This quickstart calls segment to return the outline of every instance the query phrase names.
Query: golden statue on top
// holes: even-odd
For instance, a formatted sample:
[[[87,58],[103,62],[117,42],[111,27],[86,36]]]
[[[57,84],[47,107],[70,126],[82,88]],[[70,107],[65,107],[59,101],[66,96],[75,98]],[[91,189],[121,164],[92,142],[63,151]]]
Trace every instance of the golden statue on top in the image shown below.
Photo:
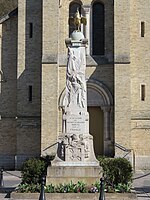
[[[69,20],[69,25],[74,25],[76,29],[74,30],[80,31],[81,24],[82,24],[86,25],[87,21],[85,17],[81,17],[80,12],[79,14],[79,10],[77,7],[77,10],[74,16],[75,17],[70,17]]]

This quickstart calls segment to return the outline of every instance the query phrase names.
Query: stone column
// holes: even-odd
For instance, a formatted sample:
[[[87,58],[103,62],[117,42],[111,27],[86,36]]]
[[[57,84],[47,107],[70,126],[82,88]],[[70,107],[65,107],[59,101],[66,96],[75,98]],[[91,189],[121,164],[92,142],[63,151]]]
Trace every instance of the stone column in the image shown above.
[[[58,107],[57,103],[58,99],[59,77],[59,71],[58,54],[59,32],[59,1],[57,0],[49,0],[47,1],[43,1],[43,19],[42,44],[43,48],[42,49],[43,56],[42,57],[42,83],[41,106],[41,153],[43,156],[46,155],[54,154],[56,150],[56,145],[53,144],[55,144],[57,140],[58,128]],[[51,145],[51,148],[46,148]]]
[[[84,11],[86,19],[87,19],[87,25],[85,27],[84,31],[85,33],[84,34],[86,39],[88,39],[88,44],[86,48],[86,55],[90,55],[90,14],[91,6],[89,5],[83,5],[82,7]]]
[[[102,107],[102,109],[104,113],[104,155],[108,155],[110,150],[111,141],[110,132],[110,115],[111,107],[109,106],[104,106],[106,107]]]
[[[114,98],[115,103],[114,107],[115,111],[114,127],[115,137],[115,142],[127,148],[131,148],[131,143],[132,139],[131,134],[131,110],[132,100],[131,93],[132,95],[131,87],[131,83],[133,89],[136,87],[138,79],[137,78],[132,79],[132,83],[131,80],[131,70],[133,70],[130,57],[131,55],[131,47],[130,22],[132,14],[130,0],[114,0],[114,53],[115,51],[114,58],[114,73],[115,75],[114,80],[115,82],[114,87],[115,95],[114,93],[115,100]],[[122,156],[122,155],[119,149],[115,149],[115,156]],[[133,75],[136,77],[136,73]],[[133,69],[136,70],[136,68]]]
[[[110,112],[111,108],[108,106],[109,107],[105,106],[107,107],[102,107],[102,109],[104,113],[104,140],[109,140],[110,138]]]

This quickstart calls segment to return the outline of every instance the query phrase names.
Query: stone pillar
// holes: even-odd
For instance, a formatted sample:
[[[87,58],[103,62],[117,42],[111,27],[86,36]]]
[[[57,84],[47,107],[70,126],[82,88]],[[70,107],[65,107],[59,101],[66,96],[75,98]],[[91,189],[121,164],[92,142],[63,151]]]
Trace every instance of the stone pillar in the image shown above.
[[[84,34],[86,39],[88,39],[88,43],[89,42],[86,48],[86,55],[90,55],[90,14],[91,6],[89,5],[83,5],[82,7],[84,11],[85,15],[86,20],[87,18],[87,25],[85,27],[84,31],[85,33]]]
[[[46,155],[54,154],[57,146],[55,145],[57,140],[58,130],[58,107],[57,103],[58,99],[58,90],[59,84],[58,86],[59,80],[58,82],[59,70],[58,57],[59,23],[59,1],[57,0],[46,0],[48,1],[43,1],[43,34],[42,32],[43,37],[42,40],[43,42],[42,47],[43,45],[42,54],[43,52],[42,59],[42,97],[41,102],[42,100],[41,106],[42,104],[41,111],[41,153],[43,156]]]
[[[109,106],[104,106],[106,107],[102,107],[102,109],[104,113],[104,155],[109,155],[110,147],[111,143],[110,128],[110,115],[111,107]]]
[[[102,107],[102,109],[104,113],[104,140],[109,140],[110,138],[110,112],[111,108],[108,106],[109,107],[105,106],[107,107]]]
[[[115,136],[115,142],[125,147],[130,149],[131,147],[131,140],[132,142],[131,133],[131,109],[134,105],[131,105],[132,101],[131,95],[133,91],[131,91],[131,75],[133,72],[130,63],[131,62],[130,57],[131,38],[130,31],[131,26],[130,23],[131,18],[130,18],[132,15],[130,9],[131,4],[130,6],[131,1],[129,0],[114,0],[114,53],[115,51],[114,60],[114,75],[115,73],[114,82],[114,91],[115,91],[114,95],[115,107],[114,106],[115,112],[114,126]],[[123,156],[122,151],[121,151],[117,148],[115,148],[115,156]],[[135,86],[133,83],[137,84],[136,83],[134,79],[132,83],[132,88],[135,88]],[[133,75],[136,77],[136,74]]]

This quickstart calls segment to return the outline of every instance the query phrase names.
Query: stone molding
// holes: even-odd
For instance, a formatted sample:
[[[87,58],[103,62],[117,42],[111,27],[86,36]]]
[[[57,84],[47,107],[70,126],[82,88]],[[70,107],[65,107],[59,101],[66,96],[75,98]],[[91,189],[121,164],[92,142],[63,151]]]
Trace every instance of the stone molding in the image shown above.
[[[42,60],[42,64],[57,64],[58,62],[58,56],[56,55],[45,55],[47,54],[43,55]]]

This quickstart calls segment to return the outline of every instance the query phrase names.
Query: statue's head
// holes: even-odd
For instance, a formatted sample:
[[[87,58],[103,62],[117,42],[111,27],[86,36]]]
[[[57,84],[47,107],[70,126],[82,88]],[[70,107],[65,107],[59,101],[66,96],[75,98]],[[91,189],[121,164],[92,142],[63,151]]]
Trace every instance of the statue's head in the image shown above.
[[[79,8],[77,8],[77,10],[74,16],[74,17],[79,19],[81,17],[79,12]]]

